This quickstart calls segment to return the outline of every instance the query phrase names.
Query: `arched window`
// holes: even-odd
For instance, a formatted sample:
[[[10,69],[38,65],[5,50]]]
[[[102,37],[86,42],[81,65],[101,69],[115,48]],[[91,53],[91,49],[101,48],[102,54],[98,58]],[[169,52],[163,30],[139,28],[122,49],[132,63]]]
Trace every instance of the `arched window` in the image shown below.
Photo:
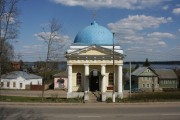
[[[76,79],[76,83],[77,85],[81,85],[81,81],[82,77],[81,78],[81,73],[77,73]]]
[[[63,89],[64,87],[64,79],[58,79],[57,81],[60,89]]]
[[[108,81],[109,84],[107,85],[112,86],[114,82],[113,76],[113,73],[109,73],[109,83]]]

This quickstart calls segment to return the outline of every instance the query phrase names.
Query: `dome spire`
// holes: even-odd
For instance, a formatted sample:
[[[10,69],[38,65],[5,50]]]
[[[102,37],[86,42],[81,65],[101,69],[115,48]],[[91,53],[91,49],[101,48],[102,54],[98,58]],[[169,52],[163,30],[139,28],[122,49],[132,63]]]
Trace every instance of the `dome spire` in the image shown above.
[[[94,10],[92,14],[93,20],[94,21],[96,21],[97,14],[95,10]]]

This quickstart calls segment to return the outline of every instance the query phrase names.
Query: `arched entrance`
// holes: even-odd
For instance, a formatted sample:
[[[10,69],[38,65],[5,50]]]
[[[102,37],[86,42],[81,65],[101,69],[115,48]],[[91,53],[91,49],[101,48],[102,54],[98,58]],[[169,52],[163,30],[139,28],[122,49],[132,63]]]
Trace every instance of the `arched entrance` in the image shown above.
[[[64,79],[59,79],[57,80],[59,88],[60,89],[64,89]]]
[[[95,69],[91,71],[90,74],[89,85],[90,91],[99,91],[100,89],[100,79],[101,73],[97,70]]]

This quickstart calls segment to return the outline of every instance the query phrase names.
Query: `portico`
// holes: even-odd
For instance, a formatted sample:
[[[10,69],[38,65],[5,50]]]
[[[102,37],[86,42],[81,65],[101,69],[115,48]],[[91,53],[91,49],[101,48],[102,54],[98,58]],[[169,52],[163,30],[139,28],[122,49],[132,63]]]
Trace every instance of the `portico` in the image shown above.
[[[113,97],[111,96],[113,95],[109,96],[108,92],[112,92],[113,88],[113,87],[115,87],[115,91],[117,96],[121,98],[123,98],[123,92],[122,75],[123,57],[124,59],[123,51],[119,45],[115,45],[114,50],[115,73],[115,86],[114,86],[113,85],[114,80],[113,71],[113,49],[112,42],[113,38],[111,33],[105,28],[101,26],[97,25],[97,23],[92,23],[91,26],[86,27],[89,28],[84,30],[83,30],[79,33],[76,36],[74,44],[70,46],[65,55],[67,59],[68,77],[68,90],[67,97],[69,98],[77,96],[81,96],[84,97],[84,100],[89,100],[89,95],[87,94],[91,91],[100,91],[101,95],[101,100],[104,101],[109,97]],[[95,44],[91,44],[86,42],[90,42],[97,43]],[[91,34],[92,30],[94,32],[95,30],[95,33]],[[98,41],[98,39],[102,39],[102,41]],[[83,32],[82,31],[87,31],[83,34],[82,35]],[[98,33],[96,36],[96,31]],[[88,37],[86,36],[92,36],[90,37],[86,38]],[[93,42],[93,40],[97,40],[95,41]],[[99,38],[97,37],[102,36]],[[101,32],[98,32],[100,30]],[[83,40],[86,39],[86,41]],[[108,39],[108,41],[105,40]]]
[[[107,97],[106,92],[110,92],[113,90],[112,77],[113,62],[111,53],[109,53],[111,50],[94,45],[85,49],[86,53],[85,55],[84,50],[74,52],[66,55],[67,59],[68,59],[67,63],[68,69],[68,96],[69,98],[73,96],[72,93],[75,92],[84,92],[84,95],[86,95],[86,100],[88,100],[88,92],[91,91],[100,91],[101,93],[101,97],[102,101],[105,101]],[[123,96],[122,74],[122,69],[123,63],[122,58],[124,57],[120,54],[116,52],[115,57],[115,79],[116,83],[115,87],[117,95],[122,98]],[[91,51],[93,51],[94,56],[90,55]],[[80,84],[77,83],[80,78]],[[101,50],[104,49],[102,54],[100,50]],[[81,76],[78,78],[77,73]],[[112,96],[107,96],[110,97]]]

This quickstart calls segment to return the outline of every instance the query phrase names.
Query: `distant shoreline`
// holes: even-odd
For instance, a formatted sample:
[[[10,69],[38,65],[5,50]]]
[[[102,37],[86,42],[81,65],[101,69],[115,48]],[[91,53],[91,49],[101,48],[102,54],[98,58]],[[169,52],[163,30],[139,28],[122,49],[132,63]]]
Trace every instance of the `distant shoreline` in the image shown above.
[[[180,61],[149,61],[150,64],[179,64],[180,66]],[[131,64],[143,64],[145,62],[137,61],[131,61]],[[130,61],[126,61],[128,62],[124,62],[124,64],[129,64]]]

